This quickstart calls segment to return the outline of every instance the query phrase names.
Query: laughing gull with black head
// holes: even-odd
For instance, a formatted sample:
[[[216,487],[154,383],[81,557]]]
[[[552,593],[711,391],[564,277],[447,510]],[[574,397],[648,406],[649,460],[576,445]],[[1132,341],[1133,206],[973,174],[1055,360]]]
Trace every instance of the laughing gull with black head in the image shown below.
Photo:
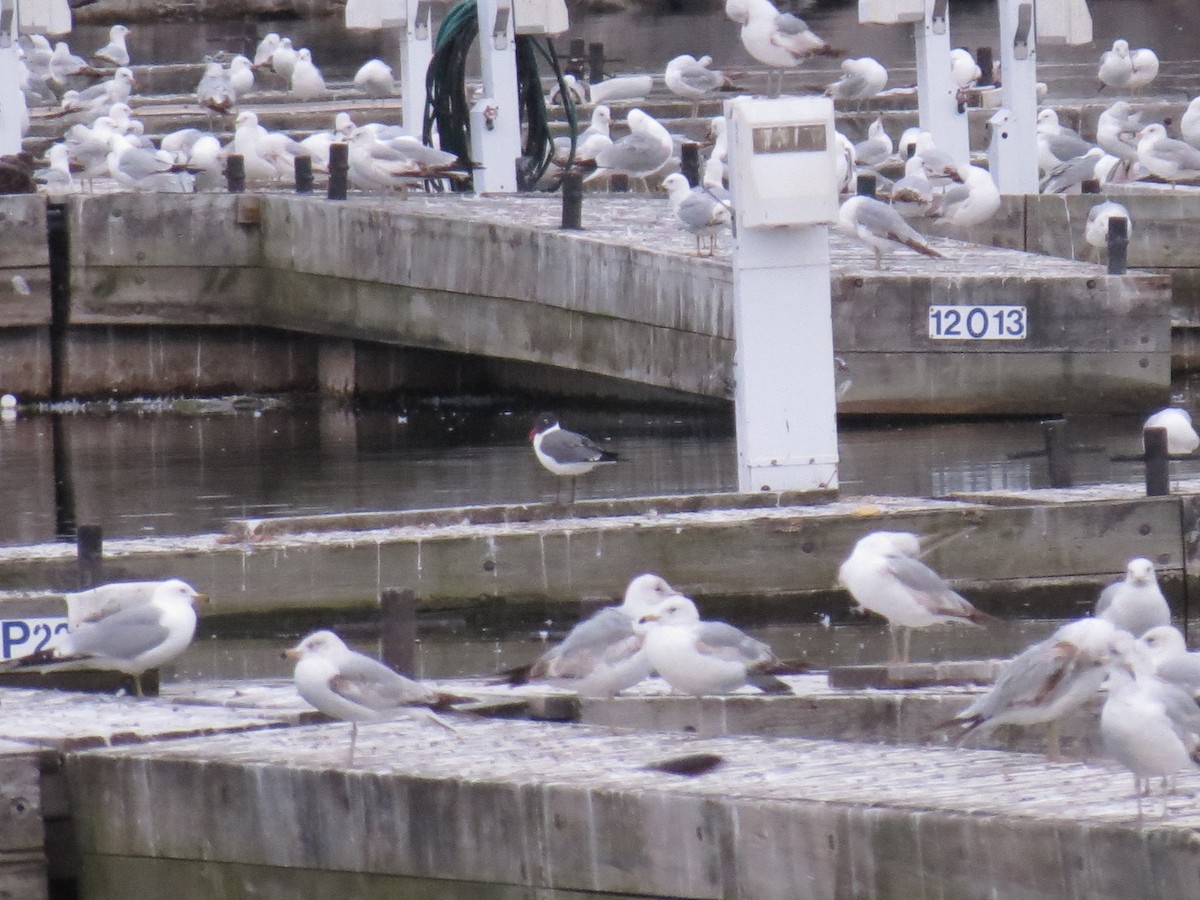
[[[571,477],[571,504],[575,502],[575,481],[577,476],[588,473],[599,465],[617,461],[617,455],[600,447],[588,437],[562,428],[554,415],[542,414],[537,419],[529,435],[538,460],[548,470],[559,477]],[[555,500],[560,501],[561,482]]]

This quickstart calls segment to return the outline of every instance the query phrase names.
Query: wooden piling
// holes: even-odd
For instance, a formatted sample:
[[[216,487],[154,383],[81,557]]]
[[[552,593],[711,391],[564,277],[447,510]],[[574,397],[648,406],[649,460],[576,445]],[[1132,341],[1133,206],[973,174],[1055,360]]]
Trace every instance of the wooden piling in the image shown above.
[[[241,154],[231,154],[227,156],[225,174],[228,193],[242,193],[245,189],[245,181],[244,158]]]
[[[614,193],[628,193],[630,188],[628,175],[621,173],[615,173],[610,178],[610,191]]]
[[[1060,419],[1042,421],[1042,426],[1048,465],[1050,487],[1055,488],[1071,487],[1073,482],[1069,452],[1066,419]]]
[[[413,677],[415,670],[415,646],[417,638],[417,601],[414,591],[410,589],[386,589],[380,594],[381,617],[382,621],[381,652],[382,661],[392,669],[408,677]]]
[[[1147,496],[1167,496],[1170,492],[1169,461],[1167,429],[1157,427],[1144,429],[1143,435],[1145,456],[1145,483]]]
[[[294,161],[294,167],[295,189],[297,194],[311,194],[313,190],[313,170],[311,156],[297,156]]]
[[[571,170],[564,173],[562,183],[562,228],[566,230],[582,230],[583,178],[579,171]]]
[[[877,182],[876,176],[872,174],[860,174],[857,176],[856,191],[857,195],[867,197],[872,199],[876,198]]]
[[[977,87],[986,87],[991,86],[995,83],[994,72],[994,59],[992,47],[978,47],[976,51],[976,63],[981,71],[981,75],[977,83]]]
[[[348,179],[348,144],[341,142],[330,144],[329,167],[329,177],[327,198],[331,200],[345,200],[347,195]]]
[[[1112,216],[1109,220],[1107,239],[1108,275],[1123,275],[1127,272],[1128,236],[1128,220],[1121,216]]]
[[[681,145],[681,162],[680,171],[687,179],[690,186],[695,187],[701,183],[701,173],[699,143],[688,141]]]
[[[588,64],[589,82],[593,84],[601,82],[605,79],[604,66],[605,68],[605,55],[604,44],[601,42],[592,42],[588,44]]]
[[[97,524],[79,524],[76,530],[76,541],[79,570],[79,586],[81,590],[91,588],[100,584],[102,580],[103,554],[103,528]]]

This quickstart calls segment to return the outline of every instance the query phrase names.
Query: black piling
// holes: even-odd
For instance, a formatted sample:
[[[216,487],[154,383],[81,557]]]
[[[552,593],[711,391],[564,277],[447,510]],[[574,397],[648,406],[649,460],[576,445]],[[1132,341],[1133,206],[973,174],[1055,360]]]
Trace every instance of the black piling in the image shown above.
[[[308,156],[297,156],[294,161],[295,189],[297,194],[311,194],[313,190],[313,174],[312,159]]]
[[[1108,223],[1107,246],[1108,265],[1107,270],[1109,275],[1124,275],[1127,270],[1128,230],[1128,220],[1121,216],[1111,216]]]
[[[858,195],[874,199],[876,198],[877,180],[875,175],[871,174],[858,174],[857,179],[856,192]]]
[[[245,189],[245,181],[244,158],[239,154],[231,154],[227,156],[225,173],[228,193],[242,193]]]
[[[1054,488],[1065,488],[1073,485],[1068,442],[1067,423],[1066,419],[1043,420],[1042,425],[1049,474],[1049,485]]]
[[[601,82],[605,79],[604,69],[605,65],[605,51],[603,42],[590,42],[588,46],[588,81],[593,84]]]
[[[562,229],[569,230],[582,230],[583,178],[582,174],[575,170],[571,170],[564,173],[561,186],[562,198]]]
[[[700,147],[698,143],[689,141],[682,144],[681,149],[681,161],[680,170],[687,179],[690,186],[695,187],[699,185],[701,173],[700,162]]]
[[[76,530],[75,515],[75,498],[73,486],[73,476],[70,460],[69,441],[66,431],[66,426],[63,414],[55,413],[51,415],[52,463],[54,478],[55,536],[61,540],[71,540],[75,535]]]
[[[981,76],[977,82],[977,86],[982,87],[992,86],[995,82],[994,75],[994,60],[992,47],[979,47],[976,51],[975,59],[977,64],[981,71]]]
[[[329,177],[327,197],[331,200],[345,200],[347,196],[348,176],[348,144],[341,142],[330,144],[329,167]]]
[[[1101,187],[1099,179],[1092,178],[1083,180],[1080,184],[1081,193],[1088,194],[1097,194],[1101,193]]]
[[[610,192],[615,193],[628,193],[630,189],[628,175],[621,173],[615,173],[610,178]]]
[[[415,646],[417,638],[417,600],[412,589],[385,589],[380,595],[382,625],[381,646],[382,662],[401,674],[412,677],[415,671]]]
[[[47,207],[47,239],[49,259],[50,317],[49,338],[50,348],[50,399],[55,402],[64,398],[67,355],[67,336],[70,318],[71,296],[70,245],[67,205],[60,203],[50,203]]]
[[[1168,442],[1166,428],[1146,428],[1143,433],[1145,465],[1146,496],[1167,496],[1170,492]]]
[[[587,49],[586,40],[579,38],[572,38],[569,43],[567,62],[563,73],[569,74],[578,79],[582,79],[586,70],[586,59]]]
[[[102,581],[103,555],[103,527],[95,524],[79,524],[76,531],[76,542],[80,589],[88,589],[99,585]]]

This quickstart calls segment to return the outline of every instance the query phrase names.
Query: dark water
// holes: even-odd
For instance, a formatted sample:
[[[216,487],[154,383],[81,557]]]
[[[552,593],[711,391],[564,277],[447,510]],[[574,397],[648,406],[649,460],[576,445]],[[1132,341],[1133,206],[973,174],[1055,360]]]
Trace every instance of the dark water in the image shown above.
[[[537,464],[526,436],[536,411],[487,407],[432,408],[426,405],[403,411],[322,411],[317,407],[191,415],[168,412],[64,415],[35,414],[0,424],[0,446],[8,514],[0,519],[0,544],[54,540],[57,520],[55,442],[59,442],[58,475],[73,487],[74,521],[101,525],[107,537],[220,532],[229,518],[369,510],[391,510],[553,499],[559,482]],[[938,496],[957,491],[1016,490],[1049,486],[1044,458],[1012,458],[1042,446],[1041,426],[1034,420],[932,423],[843,423],[840,433],[842,495]],[[732,490],[737,488],[731,416],[565,411],[563,421],[620,453],[622,460],[579,480],[579,497],[643,496]],[[1075,482],[1138,482],[1144,477],[1138,463],[1110,461],[1110,456],[1139,452],[1140,420],[1123,417],[1071,420]],[[1200,459],[1173,462],[1176,477],[1200,475]]]

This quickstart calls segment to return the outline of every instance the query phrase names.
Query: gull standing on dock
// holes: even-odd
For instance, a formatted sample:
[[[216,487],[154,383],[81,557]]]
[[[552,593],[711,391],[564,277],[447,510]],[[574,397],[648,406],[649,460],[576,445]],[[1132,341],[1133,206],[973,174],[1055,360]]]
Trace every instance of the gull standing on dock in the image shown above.
[[[380,59],[374,58],[363,64],[357,71],[353,79],[354,85],[368,97],[377,98],[387,97],[395,93],[395,83],[393,69]]]
[[[543,467],[555,475],[571,478],[571,504],[575,502],[577,477],[590,472],[598,466],[618,461],[617,454],[603,449],[588,437],[562,428],[556,417],[549,414],[542,414],[537,418],[529,435],[536,457]],[[555,496],[558,503],[561,491],[561,481]]]
[[[854,196],[845,201],[840,208],[838,224],[834,226],[835,230],[868,246],[875,254],[875,269],[881,269],[883,253],[906,247],[924,255],[936,258],[944,258],[942,254],[930,247],[923,237],[911,227],[895,209],[879,200],[862,196]]]
[[[1191,415],[1187,410],[1176,407],[1169,407],[1158,411],[1149,416],[1142,427],[1143,435],[1147,428],[1164,428],[1167,432],[1167,453],[1172,456],[1187,456],[1193,454],[1200,445],[1200,437],[1193,427]]]
[[[1105,620],[1139,638],[1148,630],[1158,626],[1170,624],[1170,609],[1159,587],[1153,563],[1149,559],[1135,558],[1129,562],[1123,580],[1113,583],[1104,589],[1096,603],[1095,616]]]
[[[1057,194],[1080,193],[1082,183],[1087,180],[1096,178],[1098,165],[1108,155],[1101,147],[1093,147],[1084,154],[1066,161],[1049,170],[1039,185],[1040,192],[1044,194]],[[1118,162],[1114,159],[1114,165]]]
[[[1200,690],[1200,652],[1188,652],[1184,636],[1177,628],[1168,625],[1154,627],[1144,633],[1140,639],[1147,649],[1158,676],[1169,683],[1177,685],[1196,697]]]
[[[912,554],[914,540],[911,534],[880,531],[870,533],[860,539],[839,569],[838,580],[862,608],[884,616],[889,621],[893,662],[908,662],[911,630],[941,624],[977,625],[992,618],[974,607],[935,572]],[[900,628],[905,629],[902,654],[897,644],[896,632]]]
[[[597,170],[587,180],[615,173],[623,174],[645,180],[662,169],[673,156],[674,144],[670,134],[662,124],[639,108],[634,108],[627,113],[626,121],[631,133],[614,142],[612,146],[602,150],[596,157]]]
[[[1026,726],[1044,723],[1049,725],[1047,756],[1054,761],[1060,757],[1059,722],[1097,695],[1107,675],[1107,667],[1118,631],[1110,622],[1095,618],[1085,618],[1064,624],[1048,638],[1029,647],[1006,665],[990,689],[955,716],[947,725],[963,725],[962,739],[976,731],[981,736],[1002,725]]]
[[[905,218],[920,218],[928,215],[932,212],[935,198],[932,183],[925,177],[922,163],[920,159],[913,157],[905,161],[905,175],[893,184],[889,200],[893,208]]]
[[[265,35],[257,45],[254,57],[252,62],[254,66],[264,66],[270,64],[272,55],[278,47],[280,43],[280,36],[276,33],[272,32]]]
[[[656,672],[677,692],[697,696],[726,694],[748,685],[767,693],[791,693],[791,688],[772,673],[784,667],[767,644],[752,638],[733,626],[720,621],[702,621],[694,601],[681,596],[666,601],[655,610],[640,617],[634,631],[643,636],[646,656]]]
[[[290,83],[293,72],[297,62],[298,56],[297,52],[293,47],[291,38],[283,37],[272,51],[268,62],[274,71]]]
[[[690,55],[685,54],[676,57],[669,61],[664,72],[664,80],[667,87],[672,93],[692,101],[692,118],[697,117],[699,102],[720,91],[728,91],[737,90],[736,86],[723,72],[709,69],[713,59],[709,56],[703,56],[698,60]]]
[[[715,255],[717,234],[723,229],[732,227],[733,219],[731,200],[725,188],[703,186],[692,188],[682,173],[673,173],[664,180],[663,187],[668,193],[669,201],[676,218],[684,228],[695,236],[697,256],[701,255],[701,240],[704,236],[709,241],[709,256]]]
[[[196,95],[198,104],[222,116],[233,109],[237,102],[237,95],[232,86],[229,74],[220,62],[208,62],[197,88]],[[210,116],[210,127],[212,121]]]
[[[126,37],[130,34],[130,30],[122,24],[113,24],[109,32],[109,42],[103,47],[93,53],[92,58],[118,67],[123,66],[128,66],[130,62],[130,56],[126,43]]]
[[[747,52],[758,61],[778,71],[778,84],[774,91],[775,96],[782,90],[783,70],[796,67],[811,55],[832,53],[828,44],[811,30],[805,21],[789,13],[783,14],[768,0],[725,0],[725,11],[728,18],[741,25],[740,38]]]
[[[630,580],[621,605],[604,608],[576,625],[561,643],[544,654],[530,667],[516,669],[504,673],[510,683],[521,684],[531,681],[547,681],[559,687],[572,689],[584,697],[611,697],[649,677],[654,669],[643,649],[643,637],[635,632],[635,624],[643,616],[654,611],[663,603],[683,596],[659,576],[647,573]]]
[[[303,101],[312,101],[326,96],[327,90],[324,79],[320,71],[312,61],[311,52],[308,48],[302,48],[298,53],[290,78],[291,95],[296,99]]]
[[[1144,648],[1129,640],[1121,653],[1116,654],[1110,666],[1108,696],[1101,713],[1100,726],[1105,748],[1112,757],[1131,771],[1134,777],[1138,822],[1143,819],[1143,795],[1150,793],[1150,779],[1155,776],[1172,780],[1179,771],[1196,771],[1200,763],[1200,709],[1187,691],[1166,682],[1153,673],[1153,664]],[[1167,816],[1167,803],[1164,797],[1162,818]]]
[[[982,76],[982,72],[974,57],[967,49],[959,47],[950,50],[951,73],[953,79],[960,90],[974,87]]]
[[[102,75],[103,73],[97,70],[81,57],[71,53],[69,46],[66,42],[60,41],[55,44],[48,66],[50,80],[62,85],[71,77],[79,75]]]
[[[855,157],[858,164],[873,168],[889,159],[893,152],[893,141],[887,133],[881,117],[876,119],[868,126],[868,136],[865,140],[854,145]]]
[[[1140,113],[1133,113],[1127,100],[1119,100],[1100,114],[1097,124],[1097,144],[1107,153],[1121,161],[1120,165],[1109,180],[1123,182],[1135,180],[1141,175],[1133,170],[1137,164],[1137,135],[1141,128]]]
[[[611,112],[607,105],[599,104],[593,110],[589,126],[577,136],[575,143],[575,152],[574,161],[582,167],[594,166],[596,157],[600,152],[613,144],[610,134]],[[556,165],[565,166],[569,157],[571,145],[571,138],[565,135],[554,138],[554,151]]]
[[[406,716],[427,724],[435,724],[456,735],[458,730],[432,710],[444,710],[466,699],[442,694],[428,686],[403,676],[378,661],[352,650],[332,631],[322,630],[308,635],[298,645],[283,652],[284,657],[295,661],[294,682],[298,692],[305,701],[327,715],[351,723],[348,764],[353,765],[359,722],[379,722]]]
[[[941,223],[957,227],[971,227],[992,219],[1001,206],[1001,195],[989,171],[975,166],[967,166],[964,184],[951,186],[941,196],[936,215]]]
[[[183,581],[173,579],[156,583],[148,601],[140,602],[137,596],[116,611],[98,618],[85,618],[55,646],[2,664],[2,670],[25,669],[43,671],[89,668],[119,671],[134,676],[137,696],[142,696],[141,674],[177,658],[191,644],[197,621],[194,605],[208,599]],[[112,592],[127,585],[109,586]]]
[[[842,74],[840,78],[826,88],[826,94],[839,100],[854,100],[861,101],[873,98],[885,88],[888,78],[888,70],[873,57],[846,58],[841,64]]]
[[[239,99],[253,90],[255,82],[253,66],[249,58],[243,55],[236,55],[230,61],[227,73],[230,85],[235,95]]]
[[[1177,181],[1200,178],[1200,151],[1186,142],[1169,138],[1162,124],[1154,123],[1143,128],[1139,135],[1137,150],[1138,161],[1152,175],[1171,183],[1173,190]]]
[[[1109,220],[1114,217],[1121,217],[1127,220],[1127,235],[1132,239],[1133,229],[1133,224],[1128,212],[1122,204],[1109,200],[1095,205],[1090,209],[1085,227],[1085,239],[1089,246],[1099,250],[1107,248],[1109,229]]]
[[[1180,128],[1182,139],[1192,146],[1200,150],[1200,95],[1190,101],[1180,120]]]

